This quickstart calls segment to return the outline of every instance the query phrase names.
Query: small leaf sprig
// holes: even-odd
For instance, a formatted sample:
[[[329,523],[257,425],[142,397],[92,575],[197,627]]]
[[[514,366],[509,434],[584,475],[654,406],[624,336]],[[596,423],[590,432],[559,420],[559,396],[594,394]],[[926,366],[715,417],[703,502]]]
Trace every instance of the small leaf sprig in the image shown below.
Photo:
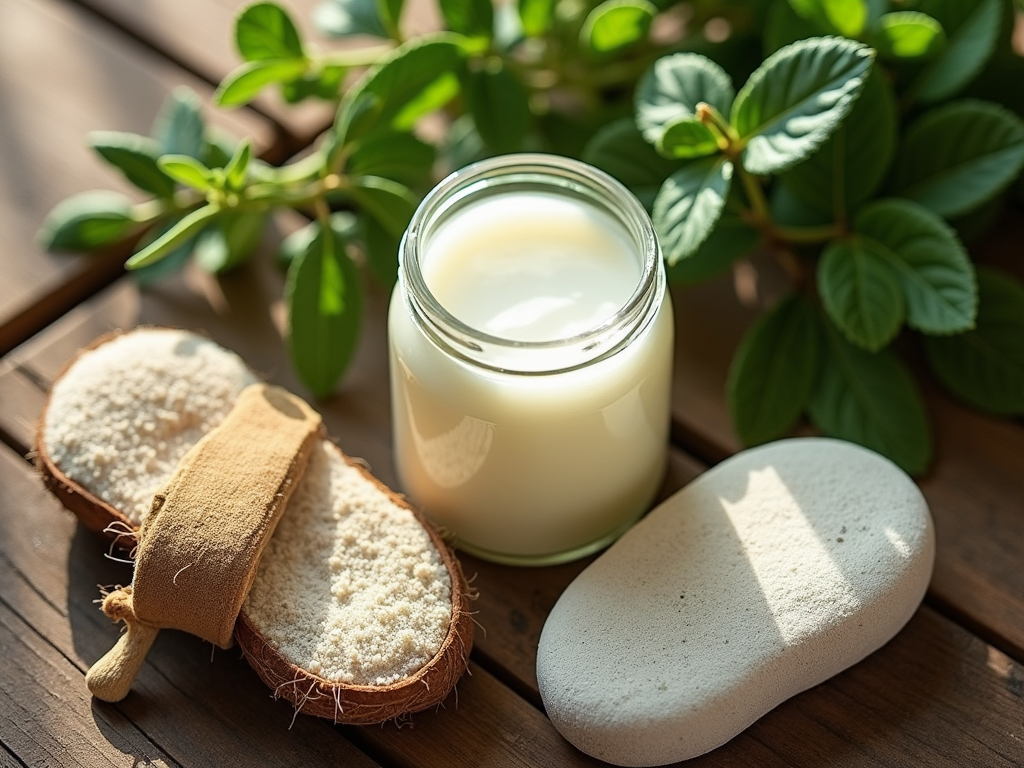
[[[903,326],[920,333],[930,369],[951,392],[981,409],[1010,414],[1024,414],[1024,289],[1006,274],[975,267],[951,223],[969,233],[973,217],[990,214],[1024,167],[1024,120],[1002,105],[969,98],[937,104],[968,85],[997,47],[1003,5],[997,0],[968,0],[954,4],[923,0],[915,11],[886,12],[885,3],[780,0],[769,7],[765,43],[772,52],[735,97],[729,76],[710,59],[685,52],[660,59],[637,85],[635,121],[621,120],[596,134],[584,157],[626,182],[650,208],[675,280],[694,281],[713,276],[761,243],[775,253],[790,276],[794,290],[755,322],[735,353],[727,383],[727,402],[738,436],[748,445],[784,436],[805,413],[820,431],[868,445],[915,474],[925,471],[933,454],[929,420],[914,378],[891,345]]]

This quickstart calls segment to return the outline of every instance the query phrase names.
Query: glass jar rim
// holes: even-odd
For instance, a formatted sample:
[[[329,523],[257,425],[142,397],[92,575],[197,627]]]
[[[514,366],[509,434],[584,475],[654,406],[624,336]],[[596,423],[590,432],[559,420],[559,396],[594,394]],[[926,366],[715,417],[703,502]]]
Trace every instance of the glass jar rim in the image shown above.
[[[418,206],[399,246],[399,280],[404,283],[406,300],[433,340],[465,360],[489,369],[520,373],[550,373],[573,369],[614,353],[654,317],[651,308],[666,283],[659,244],[647,211],[627,188],[605,172],[572,158],[542,153],[516,153],[478,161],[450,174],[433,188]],[[419,262],[426,238],[448,211],[467,198],[500,193],[500,187],[517,181],[533,183],[553,193],[573,193],[609,214],[637,246],[641,271],[636,287],[622,307],[602,323],[572,336],[546,340],[518,340],[492,335],[461,320],[445,308],[428,287]],[[587,353],[578,363],[553,366],[540,362],[572,349]],[[495,364],[488,352],[501,351],[502,364]],[[530,354],[536,361],[524,364]],[[511,355],[519,364],[508,364]],[[611,335],[617,343],[605,343]]]

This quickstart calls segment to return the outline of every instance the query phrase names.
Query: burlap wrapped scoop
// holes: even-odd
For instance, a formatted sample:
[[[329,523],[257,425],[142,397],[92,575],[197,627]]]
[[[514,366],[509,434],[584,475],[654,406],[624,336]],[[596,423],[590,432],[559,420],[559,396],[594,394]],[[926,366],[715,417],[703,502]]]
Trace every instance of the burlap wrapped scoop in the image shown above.
[[[319,417],[305,402],[278,388],[257,383],[237,357],[194,334],[164,329],[141,329],[101,341],[74,360],[54,384],[38,431],[38,462],[47,484],[88,526],[118,535],[128,528],[139,530],[133,586],[114,590],[103,601],[108,616],[127,623],[128,631],[88,675],[89,686],[100,699],[123,698],[160,628],[184,629],[225,648],[234,637],[263,681],[302,711],[347,723],[373,723],[431,706],[444,699],[466,667],[472,636],[468,589],[457,562],[432,529],[407,505],[322,437]]]

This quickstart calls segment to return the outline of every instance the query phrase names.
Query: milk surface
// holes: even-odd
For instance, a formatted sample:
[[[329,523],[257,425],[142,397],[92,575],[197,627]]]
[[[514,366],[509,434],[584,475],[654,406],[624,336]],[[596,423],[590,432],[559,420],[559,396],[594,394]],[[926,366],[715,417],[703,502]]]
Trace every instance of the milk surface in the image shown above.
[[[437,523],[453,532],[462,548],[492,559],[538,560],[589,547],[595,550],[619,534],[647,509],[660,484],[666,461],[673,327],[671,306],[667,294],[657,314],[638,336],[616,353],[574,370],[534,375],[488,370],[452,356],[428,339],[410,316],[400,286],[396,287],[389,315],[396,462],[402,488]],[[623,228],[611,216],[582,201],[536,192],[507,192],[468,205],[439,226],[420,257],[423,276],[435,297],[457,319],[486,334],[516,341],[550,341],[572,337],[602,325],[629,301],[642,277],[642,260]]]
[[[442,225],[428,243],[421,268],[430,291],[450,313],[470,326],[494,336],[519,341],[546,341],[569,338],[599,326],[625,305],[641,277],[641,266],[635,250],[623,231],[607,214],[574,200],[538,192],[515,192],[485,199],[465,209]]]

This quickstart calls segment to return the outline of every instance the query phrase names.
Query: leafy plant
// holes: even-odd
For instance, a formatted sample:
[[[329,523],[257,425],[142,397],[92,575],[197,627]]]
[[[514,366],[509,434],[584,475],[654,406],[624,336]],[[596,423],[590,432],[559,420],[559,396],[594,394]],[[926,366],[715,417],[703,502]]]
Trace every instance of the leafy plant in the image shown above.
[[[107,190],[85,193],[58,204],[41,227],[41,242],[55,250],[88,250],[134,238],[129,267],[142,281],[157,280],[192,259],[214,274],[232,269],[249,259],[275,209],[292,208],[307,213],[311,223],[282,242],[278,260],[287,270],[288,346],[294,366],[314,395],[327,396],[344,373],[358,340],[362,302],[361,266],[388,288],[396,279],[398,243],[419,198],[442,173],[489,154],[529,150],[580,156],[622,180],[653,214],[673,281],[690,282],[712,277],[759,245],[775,254],[792,279],[793,291],[756,322],[738,350],[729,375],[727,398],[738,436],[751,445],[781,436],[806,413],[821,431],[864,442],[916,473],[926,468],[932,450],[926,411],[900,351],[921,333],[928,365],[951,391],[977,406],[1003,413],[1024,413],[1021,286],[1009,277],[985,270],[978,275],[961,242],[988,226],[1010,193],[1024,198],[1024,111],[1019,84],[1024,61],[1010,49],[1011,0],[907,0],[891,8],[886,0],[531,0],[492,4],[490,0],[437,0],[444,29],[406,39],[403,0],[324,0],[313,18],[322,32],[336,38],[363,37],[363,46],[327,51],[303,39],[289,14],[274,1],[251,4],[236,18],[235,43],[243,63],[220,83],[214,100],[224,108],[243,106],[273,88],[288,103],[318,98],[336,103],[336,120],[307,154],[277,168],[258,159],[251,144],[217,135],[205,125],[195,95],[177,91],[160,115],[151,137],[109,132],[91,135],[90,145],[146,197],[141,203]],[[424,118],[439,112],[444,129],[431,131]]]
[[[851,439],[883,452],[913,474],[926,470],[933,450],[926,410],[910,372],[891,346],[904,327],[923,335],[929,364],[949,390],[978,407],[1005,413],[1022,413],[1024,304],[1019,283],[990,271],[980,278],[952,224],[968,230],[971,217],[1002,198],[1024,166],[1024,122],[1004,105],[967,98],[934,105],[967,85],[996,49],[1005,5],[995,0],[918,3],[915,10],[888,12],[884,1],[779,0],[769,7],[765,46],[772,52],[736,94],[730,77],[709,58],[684,52],[661,58],[641,80],[636,91],[636,128],[621,122],[614,147],[602,133],[592,141],[585,156],[629,184],[649,204],[671,271],[678,279],[702,279],[723,269],[760,243],[775,253],[792,279],[794,293],[769,310],[749,331],[732,362],[726,397],[738,436],[748,445],[782,437],[805,412],[822,432]],[[622,172],[624,155],[642,159]]]

